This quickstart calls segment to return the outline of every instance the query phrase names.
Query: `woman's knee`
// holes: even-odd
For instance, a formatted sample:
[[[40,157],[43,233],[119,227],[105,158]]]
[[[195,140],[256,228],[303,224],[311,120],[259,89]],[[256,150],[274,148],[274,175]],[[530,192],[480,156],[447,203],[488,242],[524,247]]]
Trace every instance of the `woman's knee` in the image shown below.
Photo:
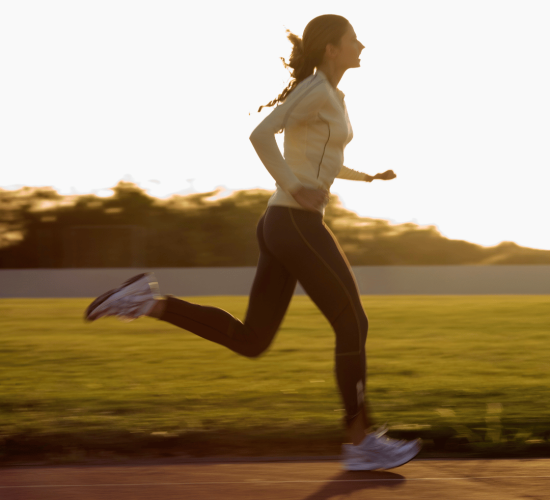
[[[364,337],[365,343],[368,334],[369,324],[368,318],[365,312],[361,310],[362,314],[361,321],[363,326],[362,327],[362,331],[364,331]]]
[[[268,350],[269,344],[251,343],[240,353],[245,356],[252,359],[258,358]]]
[[[356,353],[363,352],[367,337],[369,324],[368,319],[363,310],[356,310],[350,303],[332,324],[334,330],[336,335],[336,354]]]
[[[246,336],[241,338],[239,353],[249,358],[258,358],[267,351],[273,340],[273,335],[259,335],[257,331],[253,331],[249,327]]]

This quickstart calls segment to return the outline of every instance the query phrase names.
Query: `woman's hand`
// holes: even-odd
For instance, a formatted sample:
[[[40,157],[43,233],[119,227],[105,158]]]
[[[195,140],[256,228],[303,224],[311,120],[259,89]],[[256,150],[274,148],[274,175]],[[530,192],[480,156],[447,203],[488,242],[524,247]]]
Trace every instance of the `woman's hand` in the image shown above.
[[[396,174],[391,170],[385,171],[387,172],[376,174],[375,176],[371,176],[367,174],[363,174],[365,175],[365,179],[363,179],[367,182],[371,182],[376,179],[385,180],[390,180],[396,178]]]
[[[297,191],[291,194],[294,198],[301,206],[307,210],[312,211],[319,211],[328,203],[329,199],[329,192],[321,189],[314,189],[303,187]]]
[[[396,178],[396,174],[392,171],[394,170],[388,170],[383,173],[376,174],[374,177],[374,179],[386,180],[390,180]]]

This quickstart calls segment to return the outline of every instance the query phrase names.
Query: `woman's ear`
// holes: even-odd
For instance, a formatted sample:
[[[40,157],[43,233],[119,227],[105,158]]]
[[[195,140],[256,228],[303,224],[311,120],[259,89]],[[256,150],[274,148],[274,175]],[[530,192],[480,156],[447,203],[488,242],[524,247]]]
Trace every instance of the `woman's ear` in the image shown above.
[[[337,53],[337,49],[333,44],[329,43],[326,46],[325,50],[324,59],[327,60],[333,59],[336,55]]]

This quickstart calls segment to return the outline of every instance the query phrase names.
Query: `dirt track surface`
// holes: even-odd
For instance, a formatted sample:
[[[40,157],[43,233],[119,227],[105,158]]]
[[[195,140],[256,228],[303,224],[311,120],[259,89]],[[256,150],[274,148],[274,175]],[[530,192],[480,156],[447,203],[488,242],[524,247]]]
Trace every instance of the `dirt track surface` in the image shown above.
[[[390,499],[395,500],[406,499],[469,500],[550,499],[550,459],[520,460],[418,460],[391,471],[367,472],[343,472],[338,461],[295,462],[199,463],[136,465],[34,467],[17,467],[0,469],[0,500],[64,500],[68,499],[89,500],[93,499],[112,500],[200,500],[213,499],[236,500],[252,499],[269,500]]]

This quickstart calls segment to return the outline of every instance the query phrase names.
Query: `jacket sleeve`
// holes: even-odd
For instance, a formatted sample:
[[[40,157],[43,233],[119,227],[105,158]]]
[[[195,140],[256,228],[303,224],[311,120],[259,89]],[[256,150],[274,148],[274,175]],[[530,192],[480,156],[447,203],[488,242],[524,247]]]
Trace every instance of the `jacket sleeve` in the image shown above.
[[[256,127],[250,136],[251,142],[264,166],[282,189],[290,193],[298,191],[302,186],[299,180],[286,162],[280,151],[275,138],[275,134],[288,126],[300,125],[316,118],[318,113],[328,98],[328,90],[323,80],[313,80],[307,86],[296,88],[283,103],[278,106]]]
[[[341,170],[340,171],[337,176],[337,178],[346,179],[350,180],[365,181],[365,174],[361,172],[342,166]]]

